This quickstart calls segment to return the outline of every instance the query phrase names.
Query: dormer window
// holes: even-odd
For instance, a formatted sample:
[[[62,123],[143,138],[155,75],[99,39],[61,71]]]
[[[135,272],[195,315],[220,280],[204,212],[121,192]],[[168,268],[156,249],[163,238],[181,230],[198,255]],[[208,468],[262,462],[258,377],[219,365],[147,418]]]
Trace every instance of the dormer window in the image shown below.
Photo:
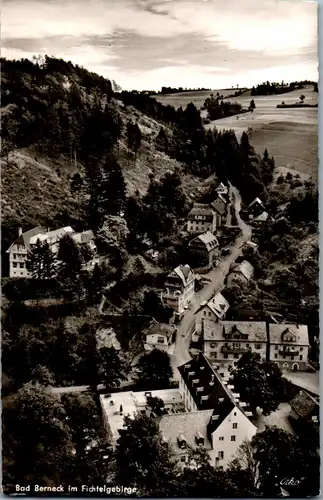
[[[195,438],[196,442],[198,446],[203,446],[204,444],[204,437],[201,433],[200,431],[197,431]]]
[[[179,448],[181,449],[185,449],[187,446],[187,442],[184,434],[182,432],[178,437],[177,439]]]

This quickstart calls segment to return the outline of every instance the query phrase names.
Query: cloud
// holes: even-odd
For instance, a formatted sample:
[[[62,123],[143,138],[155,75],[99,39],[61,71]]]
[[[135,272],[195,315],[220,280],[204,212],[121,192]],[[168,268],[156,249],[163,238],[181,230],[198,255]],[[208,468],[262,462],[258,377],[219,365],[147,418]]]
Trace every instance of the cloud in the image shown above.
[[[125,87],[150,88],[169,84],[185,86],[210,86],[215,79],[228,82],[235,75],[233,85],[237,83],[237,78],[258,78],[269,71],[274,75],[284,73],[283,79],[287,81],[298,72],[298,78],[306,78],[317,74],[317,8],[315,3],[297,0],[181,0],[4,0],[2,12],[2,56],[7,57],[30,57],[35,54],[50,54],[70,60],[106,76],[110,76]]]

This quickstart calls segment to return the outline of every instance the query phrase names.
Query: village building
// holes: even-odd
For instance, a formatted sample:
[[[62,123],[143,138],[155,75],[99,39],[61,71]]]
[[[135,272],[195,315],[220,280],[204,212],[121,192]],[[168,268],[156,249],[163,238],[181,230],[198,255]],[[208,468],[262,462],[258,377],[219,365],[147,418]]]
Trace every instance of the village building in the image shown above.
[[[224,198],[228,196],[229,192],[229,188],[221,182],[217,187],[215,190],[217,194],[218,195],[224,197]]]
[[[193,298],[195,293],[195,284],[196,276],[188,264],[184,265],[181,265],[175,268],[167,277],[164,286],[164,290],[162,294],[162,300],[166,305],[174,310],[176,314],[182,314]]]
[[[214,210],[216,217],[216,227],[220,227],[224,225],[226,216],[227,209],[226,204],[227,206],[227,203],[220,194],[210,205],[213,210]]]
[[[155,348],[168,352],[171,345],[175,342],[176,338],[176,333],[177,329],[174,325],[170,325],[162,323],[157,323],[155,320],[146,331],[143,335],[144,349],[149,352]]]
[[[192,342],[198,342],[202,335],[202,323],[206,317],[207,318],[214,323],[220,321],[225,318],[225,316],[230,306],[228,302],[221,293],[217,293],[208,301],[202,302],[200,309],[196,312],[195,330],[192,336]]]
[[[178,389],[168,389],[166,390],[144,391],[135,392],[131,391],[122,392],[118,392],[111,394],[104,394],[100,395],[100,401],[102,412],[104,425],[111,443],[114,448],[119,437],[119,430],[123,428],[125,415],[133,419],[136,414],[141,412],[149,414],[147,398],[151,397],[161,399],[164,404],[164,408],[163,412],[172,414],[183,413],[185,410],[183,399]]]
[[[217,239],[215,235],[208,231],[199,235],[189,242],[188,247],[190,255],[190,260],[192,268],[204,268],[209,269],[217,265],[218,261],[219,253],[219,244]]]
[[[6,252],[9,254],[9,277],[13,278],[17,277],[22,278],[27,278],[31,276],[27,269],[26,264],[31,247],[30,240],[36,235],[42,234],[46,233],[46,230],[40,226],[38,226],[23,233],[21,228],[19,228],[17,237]]]
[[[32,276],[27,269],[27,264],[28,256],[32,251],[34,246],[38,242],[42,243],[46,242],[55,256],[57,256],[60,241],[65,235],[69,234],[76,243],[81,246],[87,244],[93,253],[94,255],[96,252],[96,246],[93,232],[90,230],[78,233],[77,233],[69,226],[50,231],[40,226],[36,227],[23,233],[21,228],[19,228],[18,237],[9,248],[7,251],[9,255],[9,276],[14,277],[27,278]],[[96,261],[97,260],[93,259],[87,265],[93,267]]]
[[[203,233],[207,231],[211,232],[213,234],[216,230],[216,214],[212,208],[208,204],[194,203],[192,210],[188,213],[187,228],[187,232],[191,234],[196,234]]]
[[[252,413],[246,402],[240,401],[240,395],[234,392],[234,388],[230,383],[228,378],[221,378],[203,354],[199,354],[191,360],[178,368],[180,372],[180,379],[179,390],[184,401],[185,409],[195,415],[198,423],[194,429],[194,416],[189,426],[196,434],[195,438],[197,445],[203,446],[203,438],[213,466],[225,469],[236,454],[242,443],[246,440],[251,440],[258,430],[251,421]],[[188,439],[183,432],[175,436],[170,421],[168,426],[163,428],[164,438],[174,444],[176,438],[178,443],[182,446],[181,461],[187,460],[188,450],[187,444],[192,442],[191,431],[187,431]],[[206,421],[206,433],[202,428],[201,420]],[[199,412],[203,412],[203,417],[198,420]],[[212,409],[212,413],[205,412]],[[174,453],[178,455],[177,448]],[[208,439],[204,439],[206,434]]]
[[[247,210],[249,215],[249,219],[251,220],[263,213],[265,211],[265,207],[263,203],[260,198],[257,197],[250,203]]]
[[[238,284],[247,284],[252,278],[254,274],[254,266],[246,260],[241,261],[243,262],[237,263],[233,263],[230,267],[230,271],[227,277],[227,285],[230,286],[235,283]]]
[[[278,365],[280,369],[293,370],[306,370],[308,366],[308,358],[309,344],[308,329],[306,325],[290,324],[269,324],[269,359]]]
[[[266,361],[267,353],[267,331],[265,322],[229,321],[222,321],[217,323],[207,318],[202,318],[202,326],[203,350],[208,359],[218,367],[225,366],[231,369],[244,353],[248,351],[259,354],[262,359]]]
[[[319,423],[320,413],[320,406],[318,400],[312,396],[305,390],[301,390],[290,402],[291,410],[290,414],[290,418],[294,424],[303,426],[306,425],[314,425]]]

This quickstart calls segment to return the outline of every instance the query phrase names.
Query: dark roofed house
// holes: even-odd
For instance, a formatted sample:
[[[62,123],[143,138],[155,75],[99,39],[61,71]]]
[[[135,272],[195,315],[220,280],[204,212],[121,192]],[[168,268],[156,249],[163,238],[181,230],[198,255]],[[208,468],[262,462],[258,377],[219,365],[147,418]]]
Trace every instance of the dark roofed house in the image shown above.
[[[224,221],[226,213],[226,203],[222,197],[218,196],[211,204],[212,209],[213,209],[216,214],[216,221],[217,227],[221,227],[224,223]]]
[[[179,389],[184,401],[186,411],[199,412],[212,409],[212,414],[207,425],[207,433],[213,449],[209,453],[213,465],[225,468],[233,457],[244,440],[252,439],[258,429],[249,419],[252,415],[246,403],[240,401],[240,395],[234,392],[234,387],[230,385],[228,380],[222,379],[214,369],[203,354],[199,354],[191,360],[178,368],[180,375],[180,382]]]
[[[215,235],[210,232],[206,232],[199,235],[192,240],[190,242],[188,246],[190,253],[191,260],[191,264],[193,268],[207,268],[209,269],[217,265],[217,261],[219,254],[219,246],[218,241]]]
[[[296,421],[300,420],[304,422],[309,422],[318,421],[319,417],[319,404],[316,398],[312,396],[304,390],[302,390],[291,400],[290,405],[292,410],[290,415],[292,419],[296,420]]]
[[[262,201],[259,197],[257,197],[249,204],[248,209],[249,219],[252,219],[258,216],[264,212],[265,211],[265,207]]]

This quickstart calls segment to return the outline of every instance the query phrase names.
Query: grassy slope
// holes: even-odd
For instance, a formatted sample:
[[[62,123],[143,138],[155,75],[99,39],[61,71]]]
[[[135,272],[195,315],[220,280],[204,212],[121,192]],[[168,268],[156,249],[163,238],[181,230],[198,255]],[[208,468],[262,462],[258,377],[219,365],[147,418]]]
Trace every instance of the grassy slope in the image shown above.
[[[27,229],[36,224],[50,224],[56,213],[67,210],[71,217],[78,218],[79,202],[85,202],[82,194],[79,199],[70,189],[70,179],[76,171],[84,171],[80,164],[76,165],[65,158],[56,159],[44,157],[37,158],[33,150],[15,150],[10,155],[8,164],[6,158],[2,159],[2,220],[10,218],[17,224]],[[149,174],[153,173],[158,178],[164,175],[166,171],[173,171],[178,168],[182,173],[183,188],[189,197],[194,198],[203,182],[183,172],[183,167],[179,162],[156,150],[154,140],[160,128],[159,123],[134,109],[123,109],[120,105],[120,110],[125,126],[129,119],[136,120],[143,134],[142,146],[137,155],[136,162],[133,156],[128,157],[125,134],[122,136],[118,153],[119,161],[124,173],[129,195],[133,195],[137,189],[141,195],[147,190],[149,183]]]
[[[292,170],[317,178],[318,159],[317,161],[318,137],[317,125],[318,121],[318,109],[309,108],[277,109],[277,105],[283,101],[287,104],[297,102],[302,93],[305,97],[305,103],[314,104],[318,103],[318,94],[314,92],[312,86],[308,86],[301,90],[296,90],[282,95],[262,96],[250,97],[250,91],[246,92],[240,96],[229,99],[239,103],[244,107],[248,107],[252,98],[255,100],[256,108],[253,113],[247,113],[238,117],[235,116],[213,121],[205,128],[233,129],[239,138],[243,130],[251,126],[253,130],[250,136],[253,145],[257,153],[262,154],[266,147],[275,158],[277,166]],[[164,104],[171,104],[175,106],[185,106],[192,101],[199,109],[203,104],[205,99],[211,92],[172,94],[165,96],[155,96]],[[205,110],[201,115],[206,116]]]

